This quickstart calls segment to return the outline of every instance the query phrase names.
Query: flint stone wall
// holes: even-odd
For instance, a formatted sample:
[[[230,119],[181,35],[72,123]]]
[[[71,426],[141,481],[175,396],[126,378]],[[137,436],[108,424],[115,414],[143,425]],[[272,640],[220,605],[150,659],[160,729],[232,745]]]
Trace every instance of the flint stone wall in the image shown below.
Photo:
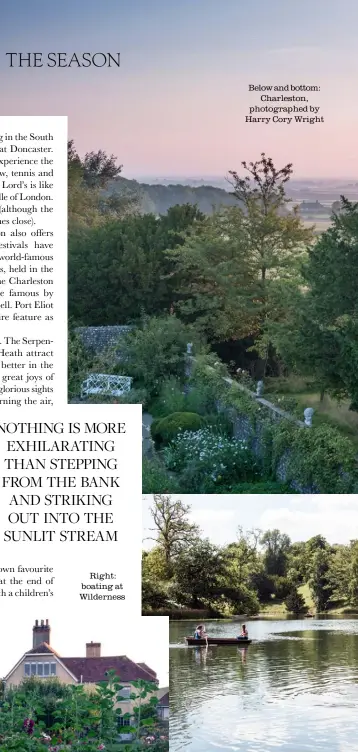
[[[120,338],[134,327],[130,326],[119,325],[117,326],[80,327],[75,328],[75,332],[80,338],[84,347],[89,350],[97,354],[110,347],[116,344]]]

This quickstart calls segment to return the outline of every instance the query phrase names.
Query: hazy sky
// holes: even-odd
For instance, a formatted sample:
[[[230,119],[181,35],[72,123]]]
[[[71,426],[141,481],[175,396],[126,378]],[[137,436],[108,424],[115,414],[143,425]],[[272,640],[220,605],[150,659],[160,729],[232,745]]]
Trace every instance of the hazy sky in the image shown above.
[[[80,152],[102,148],[115,154],[124,166],[124,175],[225,175],[229,169],[238,169],[241,161],[255,159],[265,150],[280,165],[292,160],[296,176],[358,176],[358,151],[356,147],[358,58],[356,35],[358,23],[358,3],[354,0],[302,0],[298,3],[281,0],[139,0],[66,0],[56,3],[45,0],[3,0],[1,9],[0,58],[1,114],[68,114],[69,130]],[[248,106],[258,103],[258,94],[248,94],[248,84],[274,85],[301,84],[321,86],[320,94],[309,95],[311,104],[319,106],[326,122],[317,124],[248,124],[244,122]],[[121,69],[73,68],[9,69],[5,52],[121,52]]]
[[[191,506],[191,519],[201,527],[204,536],[209,538],[215,544],[222,545],[235,540],[237,528],[241,526],[247,530],[257,528],[264,530],[277,528],[282,532],[287,533],[293,541],[305,540],[320,533],[331,543],[345,543],[354,538],[358,538],[358,495],[314,495],[310,496],[296,495],[183,495],[173,496]],[[152,536],[150,530],[153,526],[149,510],[152,502],[152,496],[144,496],[143,513],[144,538]],[[148,548],[155,544],[144,539],[144,547]]]

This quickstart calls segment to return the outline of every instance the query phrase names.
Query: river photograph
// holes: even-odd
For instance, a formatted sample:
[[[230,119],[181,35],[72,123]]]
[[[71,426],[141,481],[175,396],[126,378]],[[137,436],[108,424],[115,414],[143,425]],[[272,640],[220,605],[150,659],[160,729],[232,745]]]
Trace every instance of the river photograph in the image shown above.
[[[168,615],[170,622],[170,749],[176,752],[272,752],[348,752],[358,750],[358,496],[319,495],[315,496],[275,495],[197,495],[157,494],[143,499],[142,611],[148,615]]]
[[[185,645],[185,637],[193,634],[197,624],[193,621],[175,621],[170,624],[170,674],[171,690],[170,747],[172,751],[212,752],[266,752],[279,749],[283,752],[346,752],[357,749],[358,720],[358,618],[337,618],[324,619],[250,620],[245,621],[252,642],[246,649],[240,645],[189,647]],[[205,621],[206,632],[213,637],[230,637],[240,634],[241,621]]]

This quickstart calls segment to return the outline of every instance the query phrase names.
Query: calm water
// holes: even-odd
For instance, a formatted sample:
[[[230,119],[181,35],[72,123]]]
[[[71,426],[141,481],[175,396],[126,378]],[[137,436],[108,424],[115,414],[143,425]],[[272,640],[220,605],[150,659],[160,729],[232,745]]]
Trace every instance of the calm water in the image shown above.
[[[191,622],[171,622],[170,674],[170,749],[174,751],[212,752],[269,752],[276,749],[285,752],[358,752],[358,620],[322,620],[306,619],[281,621],[247,621],[249,636],[255,641],[247,648],[231,647],[186,647],[183,643],[184,636],[193,633],[195,624]],[[206,628],[209,636],[232,636],[239,633],[239,623],[206,621]]]

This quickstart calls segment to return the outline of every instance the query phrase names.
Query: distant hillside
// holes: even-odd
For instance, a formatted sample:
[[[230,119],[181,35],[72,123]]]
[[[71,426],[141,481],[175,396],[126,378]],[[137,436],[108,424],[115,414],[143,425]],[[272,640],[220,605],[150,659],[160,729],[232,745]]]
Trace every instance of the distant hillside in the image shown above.
[[[110,194],[131,193],[138,193],[140,204],[140,211],[143,213],[165,214],[171,206],[189,204],[196,205],[205,214],[211,214],[215,208],[222,206],[231,206],[239,204],[236,198],[228,192],[222,189],[208,185],[193,187],[188,185],[174,184],[176,185],[146,184],[120,177],[110,183],[106,192]]]

